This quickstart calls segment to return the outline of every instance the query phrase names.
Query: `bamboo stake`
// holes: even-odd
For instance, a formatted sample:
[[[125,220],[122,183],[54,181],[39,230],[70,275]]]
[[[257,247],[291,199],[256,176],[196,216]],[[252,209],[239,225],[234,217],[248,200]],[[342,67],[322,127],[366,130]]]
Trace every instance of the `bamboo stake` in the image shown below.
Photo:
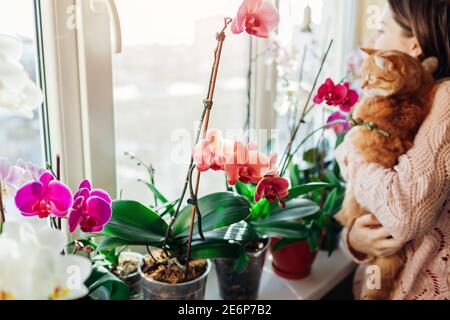
[[[232,20],[229,18],[225,18],[223,30],[217,34],[216,38],[218,43],[215,52],[215,57],[210,80],[207,99],[204,101],[205,109],[205,114],[203,128],[201,128],[201,136],[205,139],[208,129],[215,91],[216,84],[221,57],[224,42],[226,37],[225,32]],[[201,173],[197,170],[196,177],[196,181],[194,194],[191,194],[192,208],[188,241],[187,245],[185,281],[187,280],[189,271],[189,266],[194,226],[196,213],[197,213],[200,218],[201,214],[198,210],[197,199],[200,183]],[[188,174],[188,181],[189,183],[192,164]],[[199,224],[199,230],[201,231],[201,226]],[[200,221],[197,222],[200,224]]]

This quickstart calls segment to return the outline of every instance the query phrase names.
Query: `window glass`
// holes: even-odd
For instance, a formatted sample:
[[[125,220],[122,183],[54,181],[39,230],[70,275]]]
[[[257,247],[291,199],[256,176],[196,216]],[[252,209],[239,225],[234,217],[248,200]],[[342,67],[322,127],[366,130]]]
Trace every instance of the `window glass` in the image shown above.
[[[123,53],[114,57],[114,85],[118,164],[117,162],[118,185],[123,191],[123,196],[149,202],[149,191],[135,180],[145,177],[145,171],[123,154],[128,151],[135,154],[154,166],[156,184],[165,195],[172,200],[179,196],[184,182],[190,158],[190,148],[207,93],[216,42],[215,35],[223,26],[224,15],[234,16],[242,1],[238,0],[196,0],[194,6],[192,1],[170,0],[116,0],[123,31]],[[250,61],[250,38],[246,35],[232,35],[229,31],[224,47],[217,85],[210,127],[225,130],[241,129],[246,121],[248,96],[247,79]],[[225,178],[218,174],[206,174],[208,178],[202,179],[201,193],[225,190]],[[186,149],[179,143],[187,138],[191,140]]]
[[[20,62],[32,81],[36,84],[38,67],[37,63],[36,34],[34,0],[28,0],[10,1],[4,0],[0,0],[0,35],[4,37],[7,36],[17,39],[23,44],[23,52],[20,61],[12,61],[4,55],[0,55],[0,67],[3,71],[3,75],[0,81],[4,81],[11,85],[10,78],[7,79],[5,70],[10,70],[11,64]],[[42,143],[40,114],[40,110],[39,106],[28,106],[31,107],[36,107],[32,113],[28,118],[19,115],[4,107],[0,106],[0,144],[1,146],[0,157],[6,157],[12,162],[21,159],[32,162],[37,164],[41,164],[43,159],[42,152]],[[29,94],[34,95],[28,99],[36,100],[40,100],[35,96],[39,93],[32,89],[21,92],[24,94]],[[0,92],[2,99],[7,99],[5,95],[11,92]],[[6,83],[0,86],[0,91],[5,89]]]

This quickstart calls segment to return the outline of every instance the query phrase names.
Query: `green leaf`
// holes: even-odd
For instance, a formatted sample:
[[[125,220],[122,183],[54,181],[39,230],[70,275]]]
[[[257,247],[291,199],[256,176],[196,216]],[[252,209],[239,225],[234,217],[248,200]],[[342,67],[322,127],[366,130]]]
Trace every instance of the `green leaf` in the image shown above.
[[[290,199],[294,199],[299,197],[300,196],[308,194],[308,193],[323,189],[329,186],[329,184],[328,183],[318,182],[312,182],[314,183],[309,183],[304,185],[293,187],[293,188],[289,190],[289,195]]]
[[[250,220],[255,221],[256,221],[269,214],[271,209],[273,206],[272,205],[266,198],[262,199],[252,207],[251,212],[251,216]]]
[[[347,133],[339,133],[338,135],[337,133],[337,138],[335,146],[335,148],[339,147],[344,141],[345,137]]]
[[[92,299],[97,300],[129,300],[130,291],[128,286],[104,267],[94,266],[92,269],[91,275],[85,283],[89,290],[89,295]]]
[[[219,193],[214,193],[199,199],[198,204],[202,217],[202,223],[203,231],[206,232],[222,228],[238,222],[247,219],[250,213],[250,204],[247,199],[239,195],[229,192],[223,192]],[[181,212],[172,229],[172,235],[175,237],[184,237],[188,235],[192,211],[192,206],[186,206]],[[194,228],[197,229],[197,222],[196,220]]]
[[[321,155],[321,151],[315,147],[304,152],[303,159],[303,160],[307,162],[316,165],[319,161],[320,163]]]
[[[237,259],[235,259],[233,266],[234,269],[237,273],[241,273],[245,271],[250,261],[250,258],[248,254],[244,253]]]
[[[121,200],[113,202],[113,216],[109,223],[106,225],[102,234],[103,235],[113,238],[118,238],[126,241],[126,243],[134,245],[152,245],[157,246],[163,242],[168,226],[159,215],[149,208],[135,201],[128,201]]]
[[[210,239],[205,241],[193,241],[191,249],[191,257],[195,259],[218,259],[222,258],[227,259],[237,259],[241,257],[245,252],[241,246],[237,243],[233,243],[226,241],[222,240]]]
[[[291,162],[289,166],[289,171],[290,181],[292,186],[298,186],[300,185],[302,180],[301,177],[301,171],[298,165]]]
[[[131,243],[125,240],[118,238],[104,237],[102,241],[100,243],[98,247],[98,248],[100,251],[104,250],[108,250],[115,249],[121,247],[133,245]]]
[[[140,182],[147,186],[151,192],[155,195],[157,199],[161,201],[161,203],[167,203],[169,202],[165,196],[163,196],[161,192],[157,189],[155,185],[149,182],[143,181],[144,180],[139,180],[139,182]],[[172,214],[173,212],[173,208],[171,212]]]
[[[250,203],[253,203],[254,201],[254,196],[256,188],[256,187],[250,184],[245,184],[239,181],[238,181],[234,187],[237,193],[242,196],[246,198]]]
[[[172,217],[175,212],[175,208],[178,203],[179,199],[175,200],[174,201],[165,203],[157,208],[154,209],[159,215],[162,218],[168,214]],[[161,213],[159,212],[163,210],[163,209],[165,210]]]
[[[275,252],[285,248],[290,245],[301,241],[305,241],[306,239],[307,238],[297,239],[288,239],[284,238],[284,239],[279,240],[276,244],[272,246],[272,251]]]
[[[259,237],[256,232],[250,224],[245,221],[241,221],[228,227],[223,228],[205,233],[205,237],[208,239],[214,239],[231,241],[243,243],[257,241]],[[199,240],[198,238],[195,240]]]
[[[334,188],[328,195],[324,205],[324,209],[325,213],[329,216],[332,216],[337,213],[340,209],[342,205],[345,194],[343,190],[339,190],[338,188]]]
[[[272,223],[262,224],[255,224],[255,222],[250,223],[257,233],[260,238],[268,237],[277,238],[282,238],[299,239],[306,238],[307,234],[307,230],[304,224],[298,222],[286,221],[277,221]]]
[[[297,220],[312,216],[320,210],[320,207],[315,203],[309,200],[305,199],[294,199],[287,202],[285,208],[278,207],[270,213],[270,215],[263,219],[254,222],[253,225],[266,224],[279,221],[290,221]]]

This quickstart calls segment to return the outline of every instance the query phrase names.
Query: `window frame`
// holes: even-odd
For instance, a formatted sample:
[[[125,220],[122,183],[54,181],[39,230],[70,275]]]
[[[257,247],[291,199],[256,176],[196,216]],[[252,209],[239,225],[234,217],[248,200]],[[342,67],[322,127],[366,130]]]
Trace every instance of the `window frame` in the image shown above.
[[[48,113],[47,125],[51,138],[46,141],[51,151],[49,157],[54,158],[57,153],[62,156],[62,178],[72,189],[76,189],[82,179],[90,179],[94,185],[109,192],[114,199],[116,192],[115,146],[111,50],[111,43],[108,37],[95,37],[99,34],[110,35],[109,17],[107,10],[93,11],[91,7],[101,2],[97,0],[35,0],[40,15],[41,45],[42,55],[46,61],[53,61],[43,65],[43,72],[45,76],[46,98]],[[74,28],[68,28],[69,18],[76,22]],[[102,52],[95,52],[98,48],[102,48]],[[95,33],[86,32],[95,29]]]

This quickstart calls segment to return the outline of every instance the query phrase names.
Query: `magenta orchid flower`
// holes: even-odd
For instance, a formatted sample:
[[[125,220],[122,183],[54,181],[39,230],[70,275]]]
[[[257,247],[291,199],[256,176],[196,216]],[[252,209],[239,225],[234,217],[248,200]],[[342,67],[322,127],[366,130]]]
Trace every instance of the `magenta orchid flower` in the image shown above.
[[[332,79],[328,78],[323,85],[321,85],[316,96],[314,98],[314,104],[320,104],[324,102],[331,106],[338,106],[344,101],[347,96],[348,91],[345,86],[340,84],[336,85],[335,84]]]
[[[112,201],[110,196],[104,191],[100,189],[92,189],[90,182],[88,180],[84,180],[79,186],[79,190],[75,195],[72,210],[68,220],[70,231],[73,233],[80,225],[81,231],[89,233],[97,233],[102,231],[104,226],[109,222],[112,216]]]
[[[340,110],[346,113],[350,113],[355,105],[358,103],[359,99],[359,95],[357,91],[350,88],[350,84],[349,83],[345,83],[344,85],[347,91],[347,95],[345,99],[343,100],[339,106]]]
[[[239,10],[237,16],[233,21],[231,31],[235,34],[239,34],[245,31],[249,34],[252,35],[263,38],[268,38],[270,32],[274,30],[279,25],[280,17],[276,8],[269,2],[262,0],[244,0],[244,1]]]
[[[339,107],[343,112],[349,113],[359,100],[359,95],[356,90],[350,89],[350,83],[338,84],[337,86],[333,81],[333,80],[328,78],[323,85],[321,85],[316,96],[314,98],[314,104],[320,104],[326,101],[326,105]]]
[[[269,202],[279,202],[281,207],[285,207],[285,202],[289,197],[289,183],[287,179],[280,177],[278,171],[271,171],[267,173],[259,183],[256,190],[255,197],[255,202],[259,202],[264,196]]]
[[[18,190],[15,199],[16,206],[24,216],[38,216],[41,218],[46,218],[51,215],[58,217],[66,217],[66,216],[72,205],[72,194],[69,188],[61,182],[55,180],[54,176],[48,172],[44,172],[39,178],[38,180],[27,183]]]
[[[329,118],[328,117],[327,124],[329,124],[328,129],[333,129],[337,135],[338,134],[343,133],[349,131],[351,127],[349,123],[348,122],[348,117],[340,112],[335,112],[337,113],[333,113]],[[332,124],[330,123],[337,122],[338,121],[347,121],[344,123],[336,123]]]

